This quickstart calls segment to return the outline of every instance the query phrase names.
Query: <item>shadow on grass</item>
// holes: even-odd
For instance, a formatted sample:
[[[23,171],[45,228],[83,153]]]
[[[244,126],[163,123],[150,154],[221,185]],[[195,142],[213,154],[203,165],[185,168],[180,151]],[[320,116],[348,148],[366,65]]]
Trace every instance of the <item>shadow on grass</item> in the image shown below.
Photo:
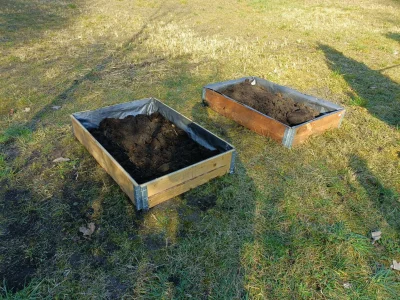
[[[11,1],[1,0],[0,3],[0,43],[8,43],[12,45],[39,37],[45,31],[51,29],[63,28],[69,21],[70,15],[76,17],[78,11],[76,1],[68,1],[68,3],[61,1],[42,1],[16,0]]]
[[[215,179],[180,196],[165,202],[145,212],[136,212],[128,199],[108,175],[105,181],[110,190],[105,193],[101,191],[103,185],[99,181],[75,179],[72,173],[66,179],[61,194],[48,203],[48,215],[43,215],[44,207],[40,209],[39,218],[30,225],[35,234],[24,242],[26,249],[34,237],[37,250],[41,249],[49,236],[54,236],[50,246],[56,254],[49,257],[32,257],[35,263],[41,258],[45,266],[35,265],[41,273],[41,279],[51,277],[64,282],[52,292],[57,295],[76,288],[96,294],[94,285],[99,285],[102,289],[101,294],[108,299],[118,299],[128,295],[134,298],[153,295],[157,298],[167,295],[173,298],[184,298],[188,297],[201,298],[242,298],[246,296],[244,285],[244,268],[241,264],[241,255],[244,245],[252,241],[253,223],[254,205],[256,189],[239,159],[236,165],[237,173]],[[85,238],[78,231],[78,226],[85,226],[90,222],[96,223],[96,230],[90,238]],[[26,269],[30,272],[29,265],[20,253],[14,253],[13,259],[26,264]],[[35,274],[35,269],[25,278],[28,282]],[[44,220],[48,220],[46,228],[40,225]],[[9,287],[18,290],[22,284]],[[54,213],[57,208],[60,209],[58,217]]]
[[[84,216],[84,209],[85,203],[77,195],[81,192],[73,192],[69,191],[68,195],[63,191],[65,198],[61,201],[60,197],[54,197],[51,202],[45,201],[36,202],[38,195],[33,191],[25,186],[17,188],[6,182],[2,182],[2,193],[0,193],[0,207],[2,220],[0,224],[1,239],[0,254],[3,258],[0,262],[0,296],[10,295],[23,289],[29,285],[30,280],[36,276],[40,267],[46,266],[45,275],[56,271],[55,256],[58,247],[62,247],[63,239],[77,220]],[[90,186],[94,187],[95,183],[84,180],[75,183],[77,189],[81,191]],[[64,214],[59,214],[63,209],[67,209]],[[66,185],[71,184],[67,179]]]
[[[244,273],[240,260],[244,244],[252,240],[254,203],[256,188],[238,158],[237,164],[238,173],[231,176],[227,175],[209,182],[164,203],[145,213],[137,213],[128,198],[108,175],[102,173],[100,180],[93,175],[98,167],[93,161],[88,168],[72,161],[61,165],[42,166],[38,173],[50,172],[54,175],[52,184],[57,185],[60,192],[54,191],[51,199],[41,200],[41,196],[31,187],[13,194],[1,193],[0,205],[13,205],[1,212],[6,216],[0,226],[4,227],[9,244],[2,247],[1,254],[10,253],[9,262],[0,265],[0,273],[6,280],[6,287],[13,292],[28,290],[42,282],[43,291],[40,287],[34,290],[39,296],[49,292],[51,298],[63,294],[76,295],[82,292],[88,295],[100,295],[108,299],[118,299],[128,295],[138,298],[149,295],[159,298],[169,295],[178,298],[186,298],[190,295],[195,298],[245,298]],[[75,81],[35,116],[27,126],[36,129],[37,121],[44,118],[53,105],[60,105],[67,101],[73,101],[75,92],[85,80],[101,80],[99,73],[107,69],[111,61],[121,60],[137,39],[144,38],[145,27],[122,46],[119,53],[104,58],[80,80]],[[176,81],[174,74],[165,74],[160,84],[163,89],[172,91],[166,92],[170,102],[180,109],[189,104],[180,88],[186,82]],[[183,58],[172,59],[171,66],[182,66],[178,73],[187,71],[188,86],[200,79],[191,77],[189,69],[194,67]],[[95,223],[96,231],[86,239],[79,231],[79,226],[86,226],[91,222]],[[12,228],[22,223],[21,235],[12,235]],[[11,270],[15,267],[27,271],[16,278]],[[62,179],[54,179],[58,168],[64,173]],[[152,20],[160,19],[166,11],[158,11]],[[162,60],[150,58],[144,63],[157,64]],[[18,245],[21,251],[11,251],[7,245]],[[81,156],[68,152],[69,157],[82,161]],[[15,183],[10,181],[5,189],[15,188]],[[24,204],[14,207],[20,200]],[[62,147],[55,140],[55,147]],[[226,132],[222,138],[229,137]],[[31,179],[25,178],[25,184]]]
[[[386,37],[394,40],[400,43],[400,33],[391,32],[389,33],[388,33],[385,35]]]
[[[351,88],[349,95],[351,98],[350,104],[364,106],[376,117],[390,125],[395,127],[400,125],[400,86],[389,78],[378,71],[371,69],[364,64],[348,57],[328,45],[320,44],[318,48],[324,52],[328,66],[333,71],[339,73]]]
[[[39,172],[61,172],[61,185],[56,179],[53,183],[59,185],[60,193],[54,192],[51,201],[38,201],[44,197],[29,187],[29,179],[25,178],[24,188],[18,188],[11,178],[0,178],[0,205],[1,209],[0,228],[0,238],[8,243],[0,245],[0,256],[8,258],[0,261],[0,278],[1,282],[0,295],[17,292],[29,286],[30,279],[40,272],[43,278],[57,276],[57,265],[61,261],[69,267],[93,268],[93,272],[103,266],[107,265],[103,253],[111,254],[120,248],[109,237],[107,230],[101,230],[97,227],[98,238],[86,239],[76,230],[80,227],[95,219],[97,224],[113,224],[113,228],[130,227],[136,228],[141,219],[139,215],[133,212],[133,205],[118,191],[119,197],[109,196],[112,201],[104,201],[105,209],[97,207],[97,211],[92,207],[93,203],[103,205],[103,194],[100,190],[101,183],[86,174],[85,179],[77,178],[78,171],[68,171],[75,163],[56,166],[50,163],[39,168]],[[168,20],[169,11],[162,6],[149,18],[147,23],[118,49],[117,53],[100,57],[99,62],[81,78],[76,80],[23,126],[35,130],[38,122],[44,118],[53,105],[60,105],[67,101],[73,101],[73,95],[83,82],[100,80],[99,73],[107,68],[112,61],[121,59],[136,45],[145,38],[146,25],[158,19]],[[51,24],[45,25],[45,21],[54,21],[60,28],[63,20],[51,12],[28,2],[17,1],[8,3],[1,7],[2,11],[12,12],[2,16],[6,21],[6,29],[22,35],[25,27],[38,31],[48,28]],[[11,150],[6,152],[5,159],[11,165],[18,155],[12,155]],[[72,256],[60,258],[53,255],[59,251],[68,253],[71,249]],[[138,67],[159,63],[160,58],[142,62]],[[106,281],[115,286],[119,285],[118,280],[107,275]],[[12,139],[3,145],[5,149],[13,149]],[[14,18],[22,18],[23,22],[14,27],[13,23]],[[128,223],[124,223],[120,213],[126,213]],[[31,163],[31,158],[27,158],[28,162],[23,166],[28,168]],[[131,240],[138,234],[132,233],[127,239]],[[75,279],[81,277],[80,273],[74,272]],[[36,27],[29,22],[37,22],[41,24]],[[115,198],[119,203],[110,204]],[[100,215],[104,223],[96,219]],[[116,211],[114,206],[124,210]],[[115,235],[122,233],[112,230]],[[100,214],[104,211],[104,217]],[[43,23],[38,22],[39,18]]]
[[[21,243],[21,239],[28,240],[35,235],[35,224],[37,220],[37,214],[28,214],[24,219],[19,221],[19,222],[1,223],[1,239],[0,254],[2,258],[0,265],[0,280],[6,280],[6,283],[9,290],[19,290],[23,288],[25,283],[29,281],[36,271],[36,263],[31,261],[24,256],[25,243]],[[1,211],[6,213],[8,218],[13,219],[13,218],[17,219],[24,202],[31,198],[30,191],[25,189],[9,189],[4,193],[4,197],[9,201],[2,203],[0,203]]]
[[[183,203],[178,209],[179,223],[177,233],[178,238],[176,247],[172,250],[167,269],[168,275],[167,282],[172,283],[173,289],[172,295],[177,298],[193,297],[198,298],[235,299],[244,298],[247,294],[245,286],[244,267],[241,263],[241,255],[246,244],[251,243],[253,239],[253,219],[255,204],[256,187],[238,158],[236,164],[236,172],[232,175],[227,175],[211,181],[188,192],[183,195]],[[160,264],[165,263],[165,256],[157,263]]]
[[[399,217],[400,211],[400,205],[398,200],[400,195],[391,189],[384,186],[375,175],[371,172],[365,159],[362,158],[355,154],[352,154],[350,158],[349,164],[359,182],[364,188],[366,192],[372,203],[374,203],[377,208],[382,214],[386,220],[388,224],[400,232],[400,221]]]
[[[226,175],[195,188],[180,196],[160,204],[146,212],[135,212],[133,206],[114,183],[107,177],[112,188],[95,207],[91,212],[92,217],[99,229],[93,234],[91,243],[79,237],[78,242],[85,246],[64,248],[69,258],[63,263],[67,266],[71,266],[71,285],[80,285],[84,278],[93,272],[100,273],[108,283],[104,295],[108,298],[120,298],[124,295],[129,295],[134,298],[147,297],[187,298],[191,297],[198,298],[235,299],[247,297],[244,285],[244,268],[241,263],[241,254],[246,243],[251,243],[253,236],[253,219],[256,190],[253,181],[248,175],[239,158],[236,163],[236,174]],[[65,199],[77,192],[75,188],[65,193]],[[222,138],[229,140],[229,134],[222,132]],[[164,82],[170,87],[170,78],[166,78]]]
[[[99,63],[96,65],[84,75],[78,79],[74,80],[69,87],[62,92],[33,116],[31,121],[27,126],[33,130],[35,130],[37,123],[41,121],[46,114],[51,111],[53,106],[61,106],[67,102],[73,101],[73,96],[75,92],[84,82],[89,81],[95,82],[101,79],[101,72],[107,68],[111,62],[120,60],[122,58],[130,51],[132,51],[133,47],[138,44],[139,39],[142,41],[146,39],[145,30],[150,23],[160,19],[169,13],[162,5],[147,19],[147,22],[141,27],[139,31],[134,34],[118,49],[114,52],[100,59]],[[143,63],[149,65],[159,63],[162,59],[157,58]],[[163,20],[168,23],[168,21]]]

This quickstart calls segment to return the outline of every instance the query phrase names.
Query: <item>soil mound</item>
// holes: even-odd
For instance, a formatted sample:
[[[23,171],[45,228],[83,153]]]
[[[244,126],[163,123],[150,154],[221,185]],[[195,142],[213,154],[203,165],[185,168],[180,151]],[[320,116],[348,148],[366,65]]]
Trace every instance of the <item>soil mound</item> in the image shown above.
[[[122,119],[107,118],[101,121],[99,128],[90,130],[91,133],[102,145],[139,184],[146,182],[196,163],[220,153],[217,150],[213,151],[201,146],[190,138],[185,131],[181,130],[159,113],[155,113],[151,115],[128,116]]]
[[[258,85],[252,85],[248,78],[246,81],[223,90],[221,93],[235,100],[251,107],[258,111],[271,117],[287,125],[291,126],[306,122],[313,119],[320,114],[319,112],[310,107],[309,107],[302,103],[298,103],[288,98],[284,98],[280,93],[274,94],[263,87]]]

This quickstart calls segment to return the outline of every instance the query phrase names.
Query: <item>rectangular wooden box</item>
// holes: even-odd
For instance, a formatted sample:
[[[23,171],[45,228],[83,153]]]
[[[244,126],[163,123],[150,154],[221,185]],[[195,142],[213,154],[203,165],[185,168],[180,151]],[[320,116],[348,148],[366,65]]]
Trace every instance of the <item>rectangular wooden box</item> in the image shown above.
[[[75,113],[71,115],[73,131],[76,137],[86,148],[129,197],[135,205],[138,210],[147,209],[152,207],[189,190],[207,182],[213,178],[229,173],[233,173],[234,167],[235,151],[234,147],[171,108],[154,98],[149,98],[88,111]],[[88,129],[97,127],[103,118],[124,118],[129,115],[145,114],[149,115],[157,111],[159,112],[178,127],[187,132],[192,139],[211,150],[218,149],[221,153],[215,156],[153,180],[139,185],[104,148],[91,134]]]
[[[281,86],[266,80],[256,77],[245,77],[240,79],[205,85],[203,89],[202,99],[204,104],[224,116],[234,120],[243,126],[261,135],[269,137],[281,143],[288,148],[304,142],[309,136],[320,134],[329,129],[339,127],[346,111],[341,107],[333,103],[307,95],[301,93],[287,87]],[[227,88],[245,81],[247,79],[251,81],[255,80],[255,84],[260,85],[274,93],[281,93],[284,98],[290,98],[297,102],[302,102],[320,112],[322,114],[314,119],[304,123],[294,126],[290,126],[282,123],[246,105],[242,104],[227,96],[220,93]]]

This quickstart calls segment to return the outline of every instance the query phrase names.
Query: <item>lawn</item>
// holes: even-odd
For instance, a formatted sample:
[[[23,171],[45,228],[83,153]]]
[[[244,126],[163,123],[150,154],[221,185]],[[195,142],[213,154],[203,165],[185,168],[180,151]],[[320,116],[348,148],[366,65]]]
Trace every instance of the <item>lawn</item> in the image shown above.
[[[0,297],[7,299],[350,299],[397,299],[400,292],[400,271],[390,269],[393,260],[400,260],[400,2],[396,0],[239,0],[147,1],[65,0],[0,0],[0,281]],[[156,97],[234,145],[238,154],[235,174],[216,179],[143,213],[137,213],[129,199],[73,136],[69,117],[70,113],[150,97]],[[201,88],[206,84],[250,75],[258,76],[344,106],[347,111],[341,127],[309,140],[305,144],[290,150],[267,138],[259,136],[201,105]],[[95,232],[85,238],[78,228],[95,223]],[[371,231],[382,231],[381,239],[371,244]],[[53,163],[57,157],[70,158],[67,162]]]

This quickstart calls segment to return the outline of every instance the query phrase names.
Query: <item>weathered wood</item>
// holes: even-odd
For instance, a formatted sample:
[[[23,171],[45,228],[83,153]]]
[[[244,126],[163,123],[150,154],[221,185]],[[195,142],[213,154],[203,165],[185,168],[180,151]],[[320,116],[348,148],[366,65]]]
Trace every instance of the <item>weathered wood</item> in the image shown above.
[[[89,152],[96,160],[117,183],[121,188],[129,197],[135,204],[134,193],[134,186],[139,186],[132,178],[120,165],[93,136],[89,133],[87,129],[83,127],[79,121],[73,116],[71,116],[72,121],[73,131],[76,137],[85,147]]]
[[[338,127],[345,111],[341,110],[329,115],[325,116],[322,118],[304,124],[296,128],[296,133],[293,140],[292,145],[293,146],[303,143],[309,136],[313,135],[318,135],[324,132],[329,129]]]
[[[232,154],[232,150],[227,152],[200,162],[175,172],[156,179],[147,183],[146,184],[149,198],[150,197],[165,190],[167,190],[174,186],[190,180],[210,171],[218,168],[225,167],[227,171],[229,171]]]
[[[223,166],[208,172],[177,185],[171,185],[171,188],[160,192],[149,197],[149,206],[150,208],[178,195],[196,187],[207,182],[212,179],[223,175],[229,172],[229,167]]]
[[[233,101],[227,97],[210,89],[206,89],[205,94],[205,100],[209,107],[224,116],[230,118],[249,129],[261,135],[270,137],[275,140],[282,142],[285,131],[288,126],[247,107],[235,101]]]
[[[233,100],[226,96],[206,87],[203,96],[204,100],[208,105],[212,109],[224,116],[234,120],[240,124],[261,135],[270,137],[275,140],[282,143],[287,147],[295,146],[304,142],[309,136],[320,134],[329,129],[339,127],[340,122],[345,112],[345,110],[339,108],[337,111],[326,115],[321,118],[296,126],[291,127],[285,124],[279,122],[267,116]],[[285,130],[289,133],[295,129],[294,136],[288,136],[289,140],[284,141],[285,134]]]
[[[167,200],[202,184],[213,178],[229,173],[234,149],[228,151],[172,173],[153,180],[149,182],[139,185],[89,132],[74,116],[71,116],[73,129],[74,133],[77,138],[93,156],[98,162],[110,175],[114,179],[137,207],[135,200],[135,188],[146,188],[146,198],[148,198],[148,208],[152,207]]]

